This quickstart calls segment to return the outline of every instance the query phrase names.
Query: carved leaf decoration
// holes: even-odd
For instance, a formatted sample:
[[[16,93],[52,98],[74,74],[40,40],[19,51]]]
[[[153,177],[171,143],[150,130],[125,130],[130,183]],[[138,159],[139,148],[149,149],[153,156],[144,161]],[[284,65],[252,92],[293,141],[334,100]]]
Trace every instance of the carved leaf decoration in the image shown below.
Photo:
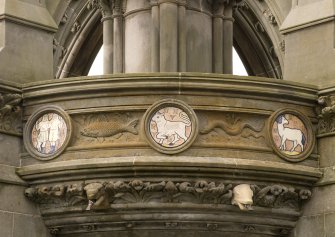
[[[35,202],[42,204],[44,208],[48,208],[48,205],[55,205],[60,207],[73,206],[82,206],[86,207],[88,202],[88,196],[93,204],[91,209],[107,209],[112,204],[143,203],[183,203],[206,204],[221,204],[230,205],[233,197],[233,187],[237,185],[203,181],[177,183],[172,181],[150,182],[144,182],[140,180],[134,180],[128,183],[121,181],[101,183],[97,182],[84,185],[80,184],[59,185],[35,187],[26,189],[25,193],[26,197]],[[254,206],[273,208],[288,208],[298,210],[303,200],[310,198],[311,194],[311,190],[295,190],[294,188],[281,185],[260,186],[254,185],[249,185],[253,192]]]

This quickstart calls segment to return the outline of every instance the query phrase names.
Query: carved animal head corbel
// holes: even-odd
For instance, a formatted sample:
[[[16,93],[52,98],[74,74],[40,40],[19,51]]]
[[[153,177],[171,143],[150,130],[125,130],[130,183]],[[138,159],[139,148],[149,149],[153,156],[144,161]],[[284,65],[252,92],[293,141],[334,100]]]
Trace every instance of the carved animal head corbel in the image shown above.
[[[241,184],[234,187],[233,192],[233,196],[232,203],[233,205],[237,205],[240,209],[244,211],[253,210],[252,206],[253,202],[253,191],[250,186],[249,184]]]
[[[88,201],[88,205],[86,209],[86,210],[97,209],[106,209],[109,207],[108,194],[105,189],[105,187],[103,184],[99,183],[90,183],[85,186],[84,189],[86,193]]]

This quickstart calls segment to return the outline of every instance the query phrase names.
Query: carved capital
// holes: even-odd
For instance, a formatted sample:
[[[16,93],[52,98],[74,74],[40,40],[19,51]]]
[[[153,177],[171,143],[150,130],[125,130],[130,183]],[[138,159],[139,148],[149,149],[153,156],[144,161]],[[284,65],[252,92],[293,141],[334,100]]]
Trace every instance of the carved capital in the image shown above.
[[[102,16],[103,19],[111,17],[113,14],[113,1],[109,0],[99,0],[99,8],[101,12]]]
[[[113,14],[114,18],[116,16],[124,15],[123,14],[126,10],[127,1],[125,0],[113,0]]]
[[[158,6],[158,0],[148,0],[151,6]]]
[[[212,2],[212,6],[214,17],[223,17],[224,13],[224,5],[226,4],[227,0],[215,0],[213,1]]]

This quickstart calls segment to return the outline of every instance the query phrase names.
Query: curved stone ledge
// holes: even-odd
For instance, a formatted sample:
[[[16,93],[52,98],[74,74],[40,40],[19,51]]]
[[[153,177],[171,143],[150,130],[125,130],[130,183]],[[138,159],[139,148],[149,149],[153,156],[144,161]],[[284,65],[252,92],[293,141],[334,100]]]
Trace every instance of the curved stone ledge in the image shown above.
[[[230,237],[229,233],[233,232],[232,236],[236,236],[240,233],[248,233],[248,236],[264,236],[260,234],[274,236],[287,234],[294,228],[295,222],[300,214],[297,212],[292,212],[280,210],[274,210],[270,216],[265,208],[257,208],[252,212],[245,213],[237,210],[233,207],[225,205],[200,205],[180,204],[180,209],[174,204],[152,204],[148,205],[138,204],[127,204],[128,208],[124,205],[112,205],[112,210],[101,217],[101,213],[92,211],[85,213],[78,211],[70,214],[66,217],[62,215],[52,215],[48,213],[43,214],[47,227],[54,233],[73,236],[80,234],[79,236],[87,236],[82,234],[98,231],[101,233],[109,231],[156,230],[175,230],[179,232],[187,230],[205,231],[212,230]],[[74,219],[78,220],[84,224],[79,224]],[[137,213],[128,209],[137,210]]]
[[[305,185],[309,185],[319,179],[323,175],[319,169],[305,166],[265,161],[249,160],[229,158],[203,157],[197,157],[193,158],[180,156],[176,157],[167,157],[162,156],[158,157],[127,157],[97,158],[48,163],[25,166],[17,169],[17,173],[24,179],[32,183],[46,183],[73,180],[81,180],[85,177],[99,178],[108,177],[132,177],[149,175],[158,177],[164,175],[171,177],[181,176],[186,173],[190,176],[197,177],[228,177],[238,179],[264,180],[265,176],[267,181],[271,180],[279,182],[290,183],[300,183]]]
[[[278,101],[278,94],[285,94],[285,98],[280,98],[280,101],[288,101],[294,104],[304,104],[307,102],[314,104],[317,99],[317,87],[303,84],[273,79],[257,77],[248,77],[206,73],[158,73],[136,74],[120,74],[101,76],[71,78],[23,84],[23,92],[26,99],[26,105],[34,105],[39,98],[45,103],[50,102],[64,100],[71,98],[91,98],[99,95],[110,96],[122,95],[123,96],[130,95],[134,96],[144,93],[157,95],[164,91],[169,94],[184,95],[192,94],[203,95],[223,95],[220,93],[228,93],[224,95],[246,98],[264,98],[268,97],[267,100]],[[51,97],[60,96],[58,99]]]

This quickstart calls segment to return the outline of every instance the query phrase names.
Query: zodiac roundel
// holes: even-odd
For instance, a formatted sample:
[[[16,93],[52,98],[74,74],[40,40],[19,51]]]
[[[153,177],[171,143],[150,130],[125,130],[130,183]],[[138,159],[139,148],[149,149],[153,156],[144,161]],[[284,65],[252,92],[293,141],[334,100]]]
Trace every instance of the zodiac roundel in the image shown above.
[[[312,126],[309,120],[303,115],[296,111],[292,110],[280,110],[273,115],[270,119],[270,125],[269,129],[270,135],[270,140],[275,152],[281,157],[285,159],[290,161],[295,162],[301,161],[307,158],[311,154],[314,144],[314,138],[312,130]]]
[[[145,131],[148,142],[153,148],[163,153],[170,154],[178,153],[188,148],[194,140],[197,133],[197,119],[195,113],[188,105],[181,101],[172,99],[160,101],[149,108],[145,116]]]
[[[29,119],[26,125],[24,135],[24,141],[26,149],[32,156],[38,159],[43,160],[49,160],[54,158],[61,154],[66,147],[70,139],[71,131],[72,131],[70,119],[68,115],[60,108],[55,106],[50,106],[41,109],[35,112]]]

